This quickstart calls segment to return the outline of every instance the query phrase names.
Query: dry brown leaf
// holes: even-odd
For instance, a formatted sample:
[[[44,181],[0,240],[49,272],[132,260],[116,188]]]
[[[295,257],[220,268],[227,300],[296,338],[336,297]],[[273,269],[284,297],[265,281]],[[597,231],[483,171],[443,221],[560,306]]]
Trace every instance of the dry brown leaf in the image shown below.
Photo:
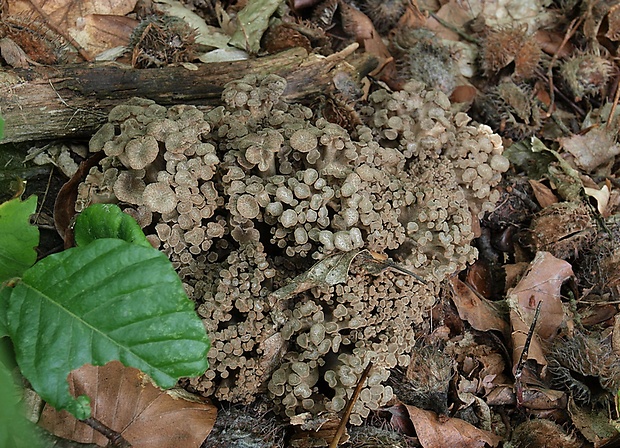
[[[530,178],[529,182],[532,187],[535,196],[540,206],[543,208],[556,203],[559,201],[556,195],[552,192],[550,188],[538,181],[531,179]]]
[[[68,377],[71,393],[75,396],[85,394],[91,398],[92,413],[94,417],[122,435],[135,448],[154,448],[199,447],[213,428],[217,412],[214,405],[200,401],[189,401],[173,391],[163,391],[154,386],[138,369],[123,366],[120,362],[114,361],[100,367],[87,365],[72,372]],[[66,411],[59,412],[47,404],[41,416],[40,425],[57,436],[84,443],[96,443],[104,447],[108,440],[90,427],[78,421]]]
[[[344,31],[349,35],[355,38],[358,43],[362,44],[364,41],[374,39],[378,34],[370,18],[358,9],[344,2],[340,2],[339,7],[341,12],[342,26]]]
[[[512,288],[514,288],[528,268],[530,263],[524,262],[519,262],[512,264],[507,264],[503,266],[506,276],[505,282],[506,290],[507,291]]]
[[[496,330],[502,332],[506,337],[511,333],[508,324],[501,316],[497,309],[492,302],[480,297],[467,285],[456,277],[452,277],[450,281],[453,292],[452,298],[458,311],[460,318],[467,321],[477,330],[481,331]]]
[[[542,251],[537,253],[525,275],[513,289],[508,291],[507,297],[510,308],[510,318],[513,331],[512,335],[513,345],[513,365],[517,364],[521,355],[529,329],[531,325],[537,305],[541,303],[540,318],[537,325],[536,335],[531,342],[528,359],[535,359],[538,364],[547,365],[540,339],[547,341],[553,338],[565,318],[560,296],[560,289],[564,281],[573,275],[572,267],[568,262],[554,257],[551,253]]]
[[[418,6],[416,1],[407,1],[406,4],[405,10],[398,22],[395,28],[396,33],[398,29],[417,28],[425,27],[427,22],[427,18],[425,14],[421,12]]]
[[[450,96],[450,101],[453,103],[469,103],[473,102],[476,97],[478,92],[476,88],[470,85],[460,85],[456,86]]]
[[[465,281],[470,288],[480,296],[484,298],[488,298],[492,296],[495,282],[489,264],[485,260],[479,259],[467,269]]]
[[[278,367],[282,358],[286,352],[287,342],[282,335],[281,332],[276,332],[259,343],[259,353],[262,353],[258,360],[256,370],[258,379],[254,385],[247,385],[247,391],[254,391],[253,394],[257,394],[259,389],[266,384],[274,370]]]
[[[613,440],[618,434],[618,429],[612,426],[607,410],[593,409],[586,407],[581,407],[574,402],[572,398],[568,401],[568,409],[572,422],[578,430],[594,447],[611,446],[617,446],[617,443],[607,444]]]
[[[587,134],[578,134],[567,137],[563,137],[559,139],[561,146],[574,157],[575,163],[578,167],[588,172],[592,172],[597,168],[610,162],[616,155],[620,154],[620,144],[616,143],[614,135],[604,127],[592,128]]]
[[[595,325],[602,324],[612,319],[616,316],[617,310],[616,305],[608,303],[601,303],[592,305],[585,308],[580,308],[581,324],[587,328]]]
[[[54,206],[54,223],[56,230],[63,239],[65,248],[70,248],[73,244],[73,233],[71,224],[75,213],[75,204],[78,193],[78,185],[83,182],[88,173],[91,168],[99,163],[105,155],[104,151],[99,151],[80,163],[78,169],[71,178],[65,183],[57,194]]]
[[[566,392],[538,387],[528,384],[519,394],[519,405],[527,409],[541,411],[559,409],[563,409],[566,407],[567,397]]]
[[[47,15],[46,20],[60,29],[64,30],[90,53],[95,54],[100,50],[89,47],[89,42],[81,40],[85,37],[83,29],[87,22],[93,19],[85,19],[91,15],[111,15],[124,16],[134,10],[137,0],[79,0],[31,0]],[[17,0],[9,2],[9,15],[20,14],[32,14],[35,18],[40,16],[32,6],[30,0]],[[89,37],[91,42],[96,38]]]
[[[489,406],[512,405],[516,404],[516,399],[513,386],[511,385],[500,385],[489,392],[489,393],[485,398],[486,402]]]
[[[479,429],[463,420],[455,418],[439,418],[435,413],[428,411],[409,405],[405,405],[409,414],[411,420],[415,428],[418,439],[423,448],[443,448],[447,447],[474,448],[478,447],[482,448],[488,445],[495,447],[503,440],[498,436],[492,433]]]
[[[574,50],[572,43],[568,42],[560,49],[565,35],[562,33],[540,29],[534,34],[534,38],[540,46],[544,52],[550,55],[556,55],[560,58],[565,58],[571,55]]]
[[[395,68],[392,56],[380,35],[375,29],[370,19],[364,13],[345,2],[341,1],[339,4],[343,29],[361,45],[363,45],[365,52],[376,57],[378,61],[381,74],[381,79],[387,82],[386,77],[390,78],[395,76]]]
[[[608,30],[605,35],[608,38],[613,41],[617,41],[620,40],[620,4],[616,4],[610,8],[608,15]]]
[[[21,48],[11,39],[6,37],[0,39],[0,54],[6,63],[10,66],[14,68],[28,68],[31,61],[22,48]]]
[[[89,53],[95,55],[111,48],[128,45],[130,36],[133,30],[139,23],[137,20],[128,17],[113,15],[91,14],[84,17],[79,28],[73,36]]]
[[[453,29],[465,29],[467,23],[473,19],[472,13],[467,3],[457,0],[451,0],[442,5],[440,9],[436,12],[436,16],[454,27]],[[441,24],[434,17],[429,17],[425,26],[436,33],[438,39],[443,39],[457,41],[462,41],[461,37],[456,32]]]
[[[76,19],[91,14],[105,14],[126,15],[134,10],[137,0],[41,0],[15,0],[8,3],[10,15],[18,13],[33,13],[32,3],[36,4],[58,24],[63,23],[69,26],[75,24]]]
[[[609,216],[608,207],[611,194],[608,186],[604,185],[600,190],[595,188],[584,187],[584,191],[586,195],[594,198],[597,202],[597,209],[602,216],[607,217]]]

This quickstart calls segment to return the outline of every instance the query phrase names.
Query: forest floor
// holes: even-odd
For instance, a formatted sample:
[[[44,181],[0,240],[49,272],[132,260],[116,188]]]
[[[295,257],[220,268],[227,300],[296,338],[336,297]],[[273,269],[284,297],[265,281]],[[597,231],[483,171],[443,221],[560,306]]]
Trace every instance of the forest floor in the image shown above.
[[[416,332],[417,343],[408,368],[393,370],[389,381],[395,396],[370,413],[361,426],[350,426],[338,439],[346,447],[603,447],[620,446],[620,196],[618,127],[620,4],[610,1],[497,1],[317,0],[216,2],[200,0],[137,2],[19,0],[8,2],[0,21],[2,69],[89,61],[106,50],[107,60],[141,69],[179,64],[188,67],[248,57],[255,58],[297,47],[328,57],[357,43],[357,53],[373,56],[376,65],[349,85],[338,84],[319,101],[311,97],[305,103],[347,130],[355,127],[368,96],[377,89],[399,91],[410,78],[448,95],[454,109],[466,113],[499,134],[510,166],[492,189],[498,192],[494,209],[474,219],[472,230],[478,259],[440,284],[436,300]],[[62,250],[63,242],[56,232],[54,210],[57,193],[88,155],[88,140],[28,141],[0,146],[3,200],[23,194],[40,196],[36,224],[42,233],[41,256]],[[263,395],[247,406],[214,400],[218,412],[208,424],[210,433],[202,444],[182,446],[294,447],[329,446],[344,417],[305,420],[289,421]],[[246,27],[239,27],[238,14],[246,18]],[[20,177],[5,174],[20,168]],[[366,377],[357,377],[361,389]]]

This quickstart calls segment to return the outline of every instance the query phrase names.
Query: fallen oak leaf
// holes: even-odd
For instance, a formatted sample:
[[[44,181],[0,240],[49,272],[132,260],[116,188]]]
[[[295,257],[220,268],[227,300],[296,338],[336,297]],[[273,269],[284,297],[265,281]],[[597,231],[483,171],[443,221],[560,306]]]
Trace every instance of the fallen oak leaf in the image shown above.
[[[601,167],[609,163],[616,155],[620,154],[620,144],[615,143],[615,138],[613,133],[604,128],[597,127],[590,130],[585,134],[577,134],[567,137],[560,138],[559,142],[563,149],[572,155],[577,166],[587,172],[592,172]]]
[[[214,405],[195,398],[191,401],[187,398],[194,397],[184,391],[164,391],[154,386],[139,369],[123,366],[120,362],[114,361],[100,367],[86,365],[72,372],[69,376],[70,389],[73,395],[85,394],[92,398],[92,411],[95,418],[121,434],[135,448],[150,448],[199,447],[211,431],[215,422],[217,411]],[[108,440],[90,427],[76,419],[66,411],[58,411],[46,404],[41,417],[40,425],[57,436],[83,443],[96,443],[104,447]]]
[[[507,336],[510,334],[510,328],[508,324],[502,317],[500,312],[494,303],[486,299],[479,297],[470,287],[455,276],[449,280],[452,288],[452,299],[457,309],[460,318],[469,322],[472,327],[480,331],[496,330]]]
[[[271,306],[271,314],[273,321],[280,325],[284,325],[286,318],[283,312],[289,299],[297,295],[314,287],[320,287],[333,286],[340,283],[344,283],[348,277],[350,267],[353,259],[361,252],[359,249],[331,255],[316,263],[305,272],[293,278],[289,283],[270,294],[268,298]]]
[[[388,80],[393,80],[396,76],[395,62],[389,50],[380,35],[376,30],[371,20],[363,12],[343,1],[338,2],[340,11],[343,29],[346,33],[354,38],[359,44],[363,46],[365,52],[377,58],[379,62],[378,67],[372,74],[374,76],[381,74],[381,79],[389,83]]]
[[[405,405],[419,441],[423,448],[443,448],[447,447],[474,448],[482,448],[488,445],[494,447],[498,446],[502,439],[498,436],[490,432],[477,428],[461,419],[440,417],[433,412],[424,410],[410,405]]]
[[[538,252],[525,275],[514,288],[508,291],[507,300],[510,310],[510,319],[512,327],[513,355],[513,366],[516,366],[519,361],[537,305],[541,301],[541,315],[545,317],[540,322],[535,336],[532,340],[528,359],[535,359],[537,363],[543,366],[547,364],[539,338],[548,341],[553,338],[565,318],[560,296],[560,289],[564,281],[573,276],[572,267],[568,262],[557,258],[548,252]]]
[[[531,179],[528,181],[532,188],[537,201],[542,208],[544,208],[555,203],[559,202],[557,196],[552,192],[550,188],[538,181]]]

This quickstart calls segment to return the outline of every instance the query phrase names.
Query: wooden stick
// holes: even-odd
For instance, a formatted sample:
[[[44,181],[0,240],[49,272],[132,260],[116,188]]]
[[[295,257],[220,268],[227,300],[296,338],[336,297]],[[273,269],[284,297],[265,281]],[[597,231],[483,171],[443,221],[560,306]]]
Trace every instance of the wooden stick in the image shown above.
[[[372,362],[369,362],[362,374],[357,384],[355,389],[346,406],[338,428],[328,448],[337,448],[339,442],[346,428],[346,425],[348,421],[354,406],[372,367]]]
[[[118,448],[131,448],[132,446],[120,433],[112,429],[100,421],[92,417],[80,421],[86,424],[102,434],[109,439],[113,447]]]

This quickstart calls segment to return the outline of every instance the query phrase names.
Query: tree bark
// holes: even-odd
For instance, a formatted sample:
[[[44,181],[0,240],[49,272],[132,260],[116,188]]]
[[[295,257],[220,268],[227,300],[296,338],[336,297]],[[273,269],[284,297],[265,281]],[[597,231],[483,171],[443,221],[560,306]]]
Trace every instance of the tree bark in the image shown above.
[[[27,69],[15,69],[8,71],[0,71],[0,85],[5,93],[0,95],[0,114],[5,121],[5,137],[2,143],[67,138],[82,138],[90,135],[107,120],[108,113],[115,106],[134,96],[149,98],[162,105],[187,104],[210,106],[218,105],[223,87],[229,81],[241,78],[248,74],[276,74],[286,79],[288,84],[283,99],[289,102],[334,91],[333,75],[344,70],[356,82],[376,67],[377,61],[369,55],[355,56],[353,45],[336,54],[326,57],[313,54],[308,55],[305,50],[297,48],[270,56],[249,60],[195,65],[195,69],[173,66],[157,69],[133,69],[113,63],[83,64],[72,66],[39,66]]]

